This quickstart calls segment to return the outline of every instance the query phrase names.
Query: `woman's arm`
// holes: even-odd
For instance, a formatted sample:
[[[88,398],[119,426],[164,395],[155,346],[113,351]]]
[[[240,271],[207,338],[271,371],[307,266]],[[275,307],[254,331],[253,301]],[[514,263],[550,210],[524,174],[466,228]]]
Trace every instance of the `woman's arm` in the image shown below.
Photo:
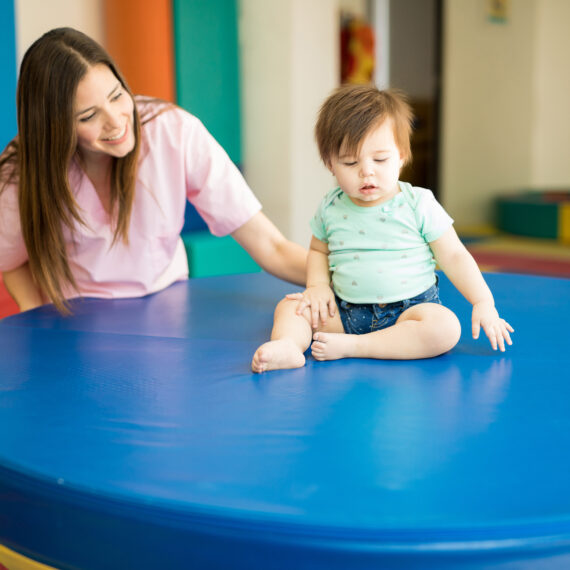
[[[307,251],[301,246],[286,239],[283,235],[267,217],[262,212],[258,212],[247,222],[230,235],[239,243],[264,270],[280,278],[299,285],[304,285],[306,281],[306,273]]]
[[[478,338],[482,326],[491,343],[493,349],[505,350],[505,343],[512,344],[509,332],[515,331],[504,319],[500,318],[496,309],[493,296],[477,264],[460,240],[452,226],[447,232],[430,244],[432,251],[439,266],[462,295],[473,305],[472,320],[472,330],[473,338]]]
[[[21,311],[29,310],[44,304],[41,293],[32,276],[28,262],[13,270],[3,272],[2,277],[7,290],[17,304]]]

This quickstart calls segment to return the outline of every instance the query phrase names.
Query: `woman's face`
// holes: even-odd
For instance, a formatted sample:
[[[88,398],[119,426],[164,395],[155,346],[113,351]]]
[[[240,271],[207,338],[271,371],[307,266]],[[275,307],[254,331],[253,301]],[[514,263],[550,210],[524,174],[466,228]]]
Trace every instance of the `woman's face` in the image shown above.
[[[134,109],[134,101],[107,65],[103,64],[97,64],[89,69],[87,73],[79,83],[77,88],[74,105],[75,121],[79,152],[84,160],[88,161],[98,159],[105,155],[113,157],[123,157],[133,150],[135,144],[134,121],[133,117]]]

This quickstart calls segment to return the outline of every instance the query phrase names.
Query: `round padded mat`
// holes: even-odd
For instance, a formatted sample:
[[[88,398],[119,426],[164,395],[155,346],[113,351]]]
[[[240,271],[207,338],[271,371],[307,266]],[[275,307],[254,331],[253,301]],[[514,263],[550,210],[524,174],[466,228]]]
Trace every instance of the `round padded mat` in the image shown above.
[[[308,361],[305,368],[254,375],[248,370],[253,351],[269,334],[275,302],[295,288],[265,274],[193,279],[141,300],[75,300],[73,317],[60,317],[50,306],[0,320],[0,544],[39,562],[59,568],[105,569],[146,568],[347,568],[570,568],[570,363],[567,324],[570,320],[570,280],[495,274],[486,275],[503,316],[515,326],[514,345],[503,354],[492,351],[486,339],[470,339],[470,308],[443,275],[440,279],[442,301],[458,313],[464,329],[459,345],[440,358],[407,362],[346,359],[333,362]]]

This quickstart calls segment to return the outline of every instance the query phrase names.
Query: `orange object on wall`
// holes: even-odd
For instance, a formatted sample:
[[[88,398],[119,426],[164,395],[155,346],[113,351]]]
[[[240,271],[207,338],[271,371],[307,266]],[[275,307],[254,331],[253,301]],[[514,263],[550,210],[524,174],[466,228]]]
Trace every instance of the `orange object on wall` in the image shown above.
[[[374,47],[375,41],[373,28],[363,21],[355,17],[347,17],[341,26],[341,83],[348,83],[365,84],[373,81],[373,76],[375,63],[374,56]]]
[[[157,97],[175,102],[174,51],[171,0],[104,0],[104,14],[105,46],[123,73],[133,93]]]

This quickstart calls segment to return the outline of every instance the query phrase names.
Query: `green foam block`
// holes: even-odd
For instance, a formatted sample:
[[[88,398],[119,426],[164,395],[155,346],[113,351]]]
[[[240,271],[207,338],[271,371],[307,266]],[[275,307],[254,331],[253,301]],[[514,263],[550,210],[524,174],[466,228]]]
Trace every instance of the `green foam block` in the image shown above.
[[[213,236],[208,231],[187,233],[181,235],[187,252],[190,277],[199,277],[260,272],[260,268],[250,256],[231,236],[219,237]]]
[[[545,200],[542,192],[526,192],[513,196],[505,197],[497,199],[498,226],[500,230],[514,234],[532,237],[556,239],[558,234],[558,203]]]

